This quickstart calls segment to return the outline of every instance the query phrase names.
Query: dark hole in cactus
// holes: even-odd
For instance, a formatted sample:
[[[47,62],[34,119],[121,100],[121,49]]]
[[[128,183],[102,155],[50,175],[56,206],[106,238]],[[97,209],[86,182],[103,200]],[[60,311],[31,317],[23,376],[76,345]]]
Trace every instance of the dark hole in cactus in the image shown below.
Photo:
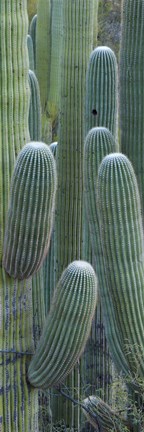
[[[92,112],[93,115],[96,116],[98,114],[96,109],[93,109]]]

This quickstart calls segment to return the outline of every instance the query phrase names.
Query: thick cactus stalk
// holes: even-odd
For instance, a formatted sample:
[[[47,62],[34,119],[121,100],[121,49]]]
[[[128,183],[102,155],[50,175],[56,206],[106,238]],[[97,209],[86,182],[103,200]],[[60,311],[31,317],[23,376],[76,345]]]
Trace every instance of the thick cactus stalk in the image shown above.
[[[139,383],[139,379],[143,379],[144,373],[144,324],[142,319],[144,308],[144,255],[143,236],[141,210],[138,188],[136,178],[131,163],[124,155],[116,153],[106,156],[103,160],[99,170],[98,186],[99,219],[101,226],[101,233],[103,245],[103,250],[108,288],[103,284],[100,291],[105,318],[106,328],[109,333],[108,337],[110,350],[112,354],[118,339],[120,347],[131,375],[131,384]],[[116,330],[117,337],[117,341],[113,332],[114,325]],[[121,365],[124,372],[126,372],[122,361]]]
[[[0,269],[0,380],[0,426],[1,432],[5,432],[38,431],[38,415],[37,392],[27,384],[26,375],[26,369],[34,349],[33,322],[32,295],[32,286],[31,281],[25,282],[21,282],[15,281],[9,277],[1,266]],[[29,140],[28,121],[29,99],[28,68],[28,56],[26,40],[28,29],[27,4],[26,0],[22,2],[18,0],[1,0],[0,5],[0,51],[1,55],[0,70],[0,149],[1,159],[0,182],[0,225],[1,229],[0,244],[0,260],[2,265],[3,243],[10,188],[10,182],[16,157],[23,145]]]
[[[42,143],[36,142],[32,142],[27,144],[21,151],[18,157],[12,179],[11,194],[5,236],[4,245],[3,264],[7,273],[13,277],[19,279],[29,278],[33,274],[39,269],[48,251],[53,223],[53,218],[56,189],[56,170],[54,158],[48,146]]]
[[[91,54],[90,58],[87,72],[86,91],[86,133],[88,133],[89,128],[87,128],[91,123],[91,127],[98,126],[104,126],[110,130],[115,139],[117,139],[117,131],[118,109],[118,95],[117,88],[118,82],[117,65],[117,61],[114,52],[110,48],[102,46],[103,47],[97,47]]]
[[[35,14],[32,19],[30,25],[30,27],[29,32],[33,42],[33,46],[34,60],[34,71],[36,68],[36,35],[37,19],[37,14]]]
[[[83,402],[83,411],[87,418],[89,422],[93,425],[96,430],[100,430],[102,432],[112,432],[110,431],[120,432],[126,430],[130,430],[129,428],[127,429],[128,423],[125,421],[113,410],[105,403],[99,398],[94,396],[90,396],[90,397],[85,399]]]
[[[72,260],[83,258],[82,231],[83,205],[83,164],[84,142],[84,126],[85,122],[84,118],[85,102],[86,73],[88,60],[92,49],[93,37],[93,10],[94,2],[91,0],[77,0],[71,1],[63,0],[63,47],[62,52],[61,75],[60,117],[59,136],[56,159],[58,176],[58,187],[55,222],[55,267],[56,281],[58,281],[62,272]],[[70,407],[68,401],[66,407],[62,406],[60,417],[66,419],[66,424],[77,427],[79,422],[79,415],[75,409]],[[75,387],[79,392],[80,385],[79,372],[76,368],[65,384],[72,389],[72,396],[75,397]]]
[[[62,382],[66,376],[70,373],[83,351],[87,339],[89,335],[93,316],[94,315],[97,299],[97,280],[93,269],[90,264],[82,261],[73,261],[66,269],[63,273],[57,286],[50,310],[45,323],[42,335],[39,342],[36,352],[30,364],[28,371],[28,377],[31,385],[45,389]]]
[[[143,48],[144,32],[144,4],[143,0],[123,0],[122,11],[122,33],[121,42],[120,65],[120,110],[121,132],[121,149],[124,154],[126,154],[132,163],[136,174],[141,198],[142,213],[144,216],[144,151],[143,147],[144,137],[144,124],[143,120],[144,116],[144,77],[143,73],[144,67],[144,52]]]
[[[97,40],[98,28],[98,12],[99,0],[95,0],[94,3],[94,12],[93,19],[94,17],[93,30],[93,48],[95,48],[97,44]]]
[[[40,93],[38,81],[35,74],[32,70],[29,70],[29,76],[30,94],[30,98],[29,117],[29,129],[30,137],[31,141],[41,141],[41,136],[42,132],[41,131],[41,110]]]

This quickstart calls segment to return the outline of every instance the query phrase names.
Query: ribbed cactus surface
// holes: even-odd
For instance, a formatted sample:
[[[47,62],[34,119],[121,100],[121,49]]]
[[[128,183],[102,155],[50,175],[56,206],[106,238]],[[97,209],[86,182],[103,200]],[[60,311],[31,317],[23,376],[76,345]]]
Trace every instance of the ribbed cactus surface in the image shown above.
[[[97,281],[95,273],[90,264],[82,261],[74,261],[64,271],[60,279],[54,295],[51,307],[44,326],[43,332],[38,345],[36,352],[31,361],[28,371],[28,377],[31,385],[45,389],[62,382],[72,369],[79,358],[83,350],[89,334],[97,300]]]
[[[50,34],[51,4],[51,0],[38,0],[37,11],[37,20],[36,43],[36,75],[39,83],[42,109],[42,113],[45,111],[48,99],[49,80],[50,76]]]
[[[16,157],[25,143],[29,141],[28,119],[29,101],[28,66],[27,35],[28,29],[27,0],[1,0],[0,3],[0,114],[0,152],[1,156],[0,183],[0,260],[1,264],[0,269],[0,428],[1,432],[18,432],[25,431],[38,432],[38,392],[28,385],[26,379],[26,369],[34,349],[33,317],[32,298],[32,285],[31,280],[22,282],[18,282],[7,275],[2,267],[3,243],[10,190],[10,183]]]
[[[3,264],[8,274],[15,278],[21,279],[28,278],[38,270],[47,253],[49,245],[52,227],[56,187],[56,170],[54,158],[48,146],[42,143],[36,142],[27,143],[18,156],[12,180],[10,201],[5,236],[4,247]]]
[[[103,158],[109,153],[116,151],[117,146],[111,133],[106,127],[94,127],[88,133],[85,140],[84,161],[84,196],[86,216],[86,230],[89,226],[90,237],[92,248],[92,260],[98,278],[99,294],[100,294],[101,285],[106,284],[106,278],[104,268],[102,246],[100,231],[100,227],[98,215],[98,207],[97,180],[99,167]],[[92,352],[91,356],[86,356],[86,365],[89,365],[89,371],[86,367],[86,374],[89,378],[89,382],[98,389],[99,387],[101,396],[106,400],[109,400],[110,392],[110,384],[112,377],[112,369],[111,360],[106,340],[102,313],[99,300],[91,337],[91,346],[93,343],[93,351],[90,345],[89,347],[89,352]],[[94,343],[98,347],[94,352]],[[93,364],[92,372],[90,365]]]
[[[113,410],[105,403],[99,398],[94,396],[90,396],[90,397],[85,399],[83,402],[83,411],[87,418],[89,422],[93,425],[96,430],[100,430],[102,432],[112,432],[110,431],[120,432],[123,430],[128,430],[124,428],[126,426],[126,422],[123,421],[114,410]]]
[[[103,308],[106,321],[106,327],[109,332],[109,345],[112,353],[116,343],[118,343],[125,358],[128,365],[128,370],[137,381],[136,376],[143,378],[144,370],[144,324],[143,320],[144,302],[144,251],[141,209],[139,194],[137,183],[133,168],[127,157],[119,153],[106,156],[103,160],[99,170],[98,186],[99,219],[101,227],[101,233],[103,245],[103,250],[107,282],[107,286],[101,286],[101,296],[103,299]],[[122,360],[121,365],[125,373],[125,367]],[[117,339],[113,334],[117,334]],[[115,327],[115,332],[112,331]]]
[[[27,38],[27,45],[28,49],[29,61],[29,69],[34,70],[34,55],[33,46],[33,42],[31,37],[28,33]]]
[[[118,107],[118,97],[117,90],[118,82],[117,65],[117,61],[114,52],[108,47],[103,46],[95,48],[92,52],[90,56],[87,72],[86,89],[86,133],[88,133],[89,128],[89,124],[91,124],[91,127],[98,126],[103,126],[109,129],[115,138],[117,137],[117,129]]]
[[[41,110],[40,93],[38,81],[34,72],[33,71],[29,69],[29,76],[30,94],[30,98],[29,117],[29,129],[30,137],[31,141],[41,141]]]
[[[123,0],[122,7],[122,32],[121,39],[120,62],[120,112],[121,134],[121,149],[124,154],[126,154],[132,163],[138,182],[141,199],[142,211],[142,215],[144,215],[144,148],[143,144],[144,140],[144,124],[143,120],[144,116],[144,77],[143,73],[144,69],[144,52],[143,48],[144,32],[144,4],[143,0]]]
[[[35,14],[32,19],[30,25],[30,27],[29,32],[33,42],[33,46],[34,60],[34,71],[36,67],[36,36],[37,20],[37,14]]]

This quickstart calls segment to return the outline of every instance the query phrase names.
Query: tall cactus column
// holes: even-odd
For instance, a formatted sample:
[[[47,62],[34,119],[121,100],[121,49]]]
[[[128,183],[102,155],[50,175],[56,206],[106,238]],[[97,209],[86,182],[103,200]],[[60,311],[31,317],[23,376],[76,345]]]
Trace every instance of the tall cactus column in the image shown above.
[[[92,47],[93,37],[93,1],[89,0],[76,0],[72,1],[63,0],[63,42],[62,69],[61,71],[62,81],[60,107],[60,118],[59,139],[56,158],[57,162],[58,180],[58,186],[55,225],[55,248],[56,264],[55,268],[57,281],[66,266],[72,261],[82,257],[82,211],[83,189],[83,165],[84,137],[84,110],[85,98],[86,72],[88,61]],[[69,386],[78,388],[77,372],[69,384]],[[76,410],[74,410],[71,425],[74,425],[76,417]],[[69,417],[72,411],[68,407],[67,411]],[[66,408],[64,408],[63,416],[65,414]]]
[[[16,156],[21,148],[29,138],[28,125],[29,97],[28,74],[28,60],[26,43],[26,39],[28,27],[27,12],[27,0],[1,0],[0,5],[0,118],[0,225],[1,229],[0,244],[0,261],[2,264],[3,245],[3,241],[10,186],[10,181]],[[32,291],[31,282],[19,282],[7,276],[1,264],[0,273],[0,428],[1,432],[14,432],[29,431],[33,432],[38,430],[37,421],[37,393],[26,383],[26,368],[34,348],[33,341]]]
[[[144,52],[143,48],[144,32],[144,4],[143,0],[123,0],[122,21],[122,35],[121,44],[120,67],[120,108],[121,130],[121,144],[122,152],[126,154],[132,163],[137,177],[141,197],[142,211],[144,215],[144,152],[143,148],[144,134],[144,71]]]

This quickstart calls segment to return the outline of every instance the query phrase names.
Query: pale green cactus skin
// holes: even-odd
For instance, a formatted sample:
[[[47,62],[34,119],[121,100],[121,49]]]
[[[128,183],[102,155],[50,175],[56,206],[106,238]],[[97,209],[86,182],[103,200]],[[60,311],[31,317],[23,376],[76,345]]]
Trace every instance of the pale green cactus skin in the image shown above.
[[[30,25],[30,27],[29,32],[33,42],[33,46],[34,60],[34,71],[36,67],[36,35],[37,19],[37,14],[35,14],[32,19]]]
[[[109,129],[116,140],[117,138],[117,131],[118,109],[118,80],[117,61],[114,52],[108,47],[101,46],[103,47],[98,47],[91,53],[87,72],[86,89],[86,135],[88,132],[87,126],[91,123],[91,127],[99,126],[103,126]]]
[[[28,379],[33,386],[45,389],[62,382],[72,369],[81,355],[90,332],[93,317],[97,301],[97,281],[95,273],[91,265],[83,261],[75,261],[66,268],[61,277],[57,287],[55,293],[48,316],[47,316],[42,335],[39,342],[36,352],[31,361],[28,371]]]
[[[33,46],[33,42],[31,37],[28,33],[27,38],[27,45],[28,49],[29,61],[29,69],[34,70],[34,57]]]
[[[37,20],[36,43],[36,75],[39,83],[41,100],[42,112],[44,112],[46,108],[48,99],[49,80],[50,74],[50,33],[51,11],[51,0],[38,0],[37,11]]]
[[[144,124],[143,120],[144,116],[144,94],[143,90],[144,86],[143,69],[144,71],[144,52],[143,48],[144,32],[144,4],[142,0],[123,0],[122,9],[122,32],[121,39],[120,62],[120,112],[121,134],[121,150],[130,160],[133,166],[137,179],[140,193],[143,219],[144,222],[144,148],[143,144],[144,140]]]
[[[41,133],[42,135],[41,126],[41,108],[40,93],[38,81],[34,72],[33,71],[29,69],[29,76],[30,94],[30,98],[29,117],[29,129],[30,137],[31,141],[41,141]]]
[[[10,201],[6,228],[4,245],[3,264],[6,272],[15,278],[20,279],[28,278],[39,269],[48,251],[53,222],[55,199],[57,180],[55,162],[52,153],[47,145],[37,142],[30,142],[23,148],[18,156],[12,180]]]
[[[22,282],[15,281],[7,275],[1,265],[0,270],[0,374],[0,428],[1,432],[18,432],[25,431],[38,432],[38,397],[37,392],[32,387],[28,386],[26,378],[26,367],[31,357],[29,353],[34,353],[33,319],[32,296],[32,285],[31,280]],[[2,264],[3,247],[3,243],[10,190],[10,183],[16,157],[19,152],[25,143],[29,141],[28,119],[29,101],[30,94],[28,80],[28,54],[26,41],[28,29],[27,4],[27,0],[1,0],[0,5],[0,51],[1,55],[0,74],[0,157],[1,161],[0,180],[0,225],[1,229],[0,244],[0,260]]]
[[[127,363],[129,372],[136,383],[138,378],[143,379],[144,373],[144,325],[143,321],[144,301],[144,256],[143,235],[140,200],[136,177],[132,166],[127,157],[119,153],[106,156],[103,160],[99,170],[98,183],[99,218],[103,245],[103,251],[108,289],[103,284],[100,291],[104,313],[106,320],[106,328],[109,333],[108,337],[110,350],[112,354],[117,342],[113,335],[113,328],[115,324],[117,339]],[[122,361],[121,365],[122,369],[126,374],[125,366]],[[107,328],[107,320],[109,320],[109,324]]]

